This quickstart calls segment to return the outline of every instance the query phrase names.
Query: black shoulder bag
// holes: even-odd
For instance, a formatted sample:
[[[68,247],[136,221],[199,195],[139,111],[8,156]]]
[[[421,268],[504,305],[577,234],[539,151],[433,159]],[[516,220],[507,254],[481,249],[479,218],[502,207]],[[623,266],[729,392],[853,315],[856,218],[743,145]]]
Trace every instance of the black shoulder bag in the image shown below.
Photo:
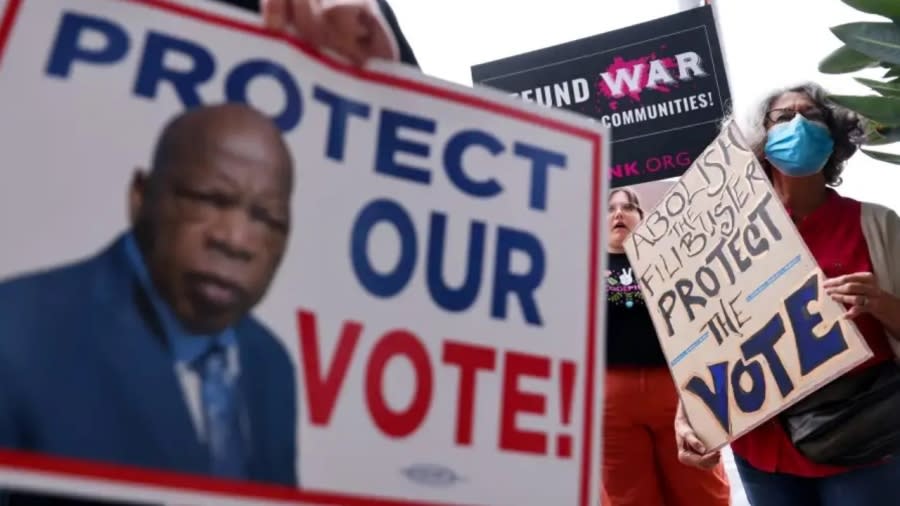
[[[792,442],[801,453],[814,462],[821,464],[840,466],[867,465],[900,453],[900,366],[892,360],[857,373],[842,376],[782,412],[779,416]]]

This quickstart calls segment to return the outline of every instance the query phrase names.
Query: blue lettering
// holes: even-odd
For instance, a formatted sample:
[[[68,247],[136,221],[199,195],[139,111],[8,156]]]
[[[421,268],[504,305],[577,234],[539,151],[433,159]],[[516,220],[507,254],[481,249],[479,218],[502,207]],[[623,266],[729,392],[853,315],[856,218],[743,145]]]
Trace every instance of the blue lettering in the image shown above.
[[[73,63],[78,61],[96,64],[108,64],[119,60],[125,56],[129,47],[129,40],[125,31],[117,25],[106,20],[66,12],[62,19],[46,69],[48,75],[64,78],[68,77]],[[91,31],[103,35],[104,43],[103,48],[89,49],[81,45],[82,32]]]
[[[431,215],[430,232],[428,250],[427,283],[430,294],[438,305],[448,311],[462,311],[469,308],[474,302],[478,294],[482,276],[482,271],[485,233],[486,227],[484,223],[475,221],[471,223],[466,273],[462,285],[458,288],[449,288],[443,278],[444,254],[446,243],[446,223],[447,219],[445,214],[436,212]]]
[[[794,385],[779,356],[775,346],[782,336],[785,330],[781,314],[776,314],[758,331],[743,343],[741,347],[744,359],[748,360],[758,355],[763,355],[768,363],[771,372],[776,381],[782,396],[786,396],[793,391]]]
[[[343,161],[348,118],[353,115],[367,120],[370,113],[370,108],[367,104],[349,99],[319,86],[314,86],[313,97],[320,102],[330,107],[331,113],[329,123],[329,128],[326,152],[326,156],[337,161]]]
[[[467,149],[473,146],[480,146],[484,148],[491,154],[496,156],[503,152],[504,148],[500,141],[489,133],[477,130],[466,130],[458,133],[450,139],[444,152],[444,167],[449,178],[454,185],[466,194],[476,197],[493,197],[502,191],[501,185],[493,178],[483,181],[477,181],[470,178],[466,173],[462,165],[462,158]]]
[[[825,334],[820,337],[815,334],[814,329],[824,320],[819,313],[811,313],[808,308],[810,302],[819,301],[819,292],[818,275],[814,274],[797,290],[786,298],[785,305],[790,321],[796,342],[801,372],[804,376],[810,373],[829,360],[848,349],[848,345],[844,336],[839,322],[835,322]]]
[[[164,81],[170,81],[182,103],[187,109],[203,104],[196,87],[210,79],[214,73],[215,63],[212,54],[202,47],[190,41],[169,36],[154,32],[150,32],[147,37],[145,49],[140,66],[134,89],[136,95],[152,99],[156,97],[159,84]],[[166,68],[164,64],[166,54],[170,51],[180,53],[191,60],[192,64],[189,70],[182,71]]]
[[[734,391],[734,395],[737,406],[745,413],[755,412],[761,408],[764,402],[766,395],[766,383],[763,369],[761,365],[757,360],[746,364],[742,360],[738,360],[735,364],[731,377],[732,387]],[[749,374],[752,384],[750,390],[745,391],[741,385],[740,380],[744,374]]]
[[[692,377],[685,386],[685,389],[697,396],[703,401],[726,432],[730,434],[730,423],[728,385],[728,362],[721,362],[707,366],[712,378],[713,389],[711,390],[704,380],[696,376]]]
[[[542,321],[535,301],[534,292],[543,280],[545,265],[544,249],[538,239],[528,233],[504,227],[499,227],[498,231],[491,314],[494,318],[505,319],[507,314],[507,294],[514,294],[518,296],[526,322],[535,325],[541,325]],[[530,258],[530,268],[525,274],[516,274],[512,272],[512,254],[517,251],[523,253]]]
[[[385,199],[379,199],[370,203],[358,214],[352,230],[350,254],[355,274],[364,288],[374,296],[385,298],[391,297],[401,292],[410,280],[415,266],[417,254],[416,233],[411,219],[405,210],[396,202]],[[369,260],[368,245],[371,230],[382,221],[393,226],[400,240],[400,258],[391,272],[382,274],[376,271]]]
[[[532,209],[545,210],[546,206],[548,180],[549,168],[556,167],[562,169],[566,168],[566,163],[567,159],[564,154],[546,150],[542,148],[518,142],[514,146],[514,153],[518,156],[526,158],[532,161],[530,202],[528,203]]]
[[[764,405],[767,388],[764,370],[759,360],[749,360],[760,355],[764,356],[782,397],[788,396],[796,388],[775,347],[785,332],[785,326],[781,314],[777,314],[741,345],[743,359],[736,362],[731,373],[731,384],[737,406],[745,413],[757,412]],[[808,308],[811,302],[819,301],[818,274],[814,274],[799,288],[784,300],[784,305],[795,337],[801,372],[805,376],[832,358],[847,350],[848,346],[839,322],[835,322],[823,336],[817,336],[813,330],[822,323],[823,319],[820,313],[811,313]],[[702,379],[695,376],[688,382],[686,389],[701,398],[714,414],[722,426],[728,432],[730,425],[728,414],[727,396],[720,382],[727,372],[727,363],[723,362],[710,367],[716,389],[712,392]],[[747,390],[743,389],[740,379],[748,374],[753,385]]]
[[[225,86],[227,101],[249,104],[247,90],[251,81],[260,76],[268,76],[274,79],[280,86],[284,92],[285,104],[281,113],[271,117],[282,131],[290,131],[298,125],[301,119],[303,106],[301,93],[297,84],[286,69],[277,63],[261,59],[254,59],[242,63],[233,69],[227,79]]]
[[[381,114],[381,120],[378,135],[378,141],[376,159],[376,172],[422,184],[430,184],[430,173],[425,169],[401,164],[396,161],[396,154],[401,153],[418,156],[424,158],[429,156],[430,150],[428,145],[400,138],[399,131],[402,127],[426,133],[433,134],[436,129],[436,123],[432,120],[403,113],[398,111],[384,110]]]

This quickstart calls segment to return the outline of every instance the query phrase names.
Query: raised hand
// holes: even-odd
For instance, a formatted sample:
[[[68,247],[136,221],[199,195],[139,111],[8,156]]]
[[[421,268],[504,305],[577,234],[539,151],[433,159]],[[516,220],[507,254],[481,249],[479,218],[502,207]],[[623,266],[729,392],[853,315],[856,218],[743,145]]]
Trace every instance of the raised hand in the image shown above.
[[[306,40],[315,46],[333,51],[357,65],[361,65],[372,59],[399,60],[399,51],[397,42],[378,5],[375,0],[263,0],[262,5],[264,23],[268,28]]]

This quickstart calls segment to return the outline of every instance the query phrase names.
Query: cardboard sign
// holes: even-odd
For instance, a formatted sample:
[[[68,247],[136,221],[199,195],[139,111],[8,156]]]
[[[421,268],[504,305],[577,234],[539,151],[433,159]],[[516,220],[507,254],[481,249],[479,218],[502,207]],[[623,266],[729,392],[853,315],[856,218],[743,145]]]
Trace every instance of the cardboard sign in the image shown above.
[[[566,112],[541,110],[487,89],[477,91],[425,77],[413,69],[382,63],[354,69],[250,24],[169,2],[126,0],[0,0],[0,154],[8,183],[0,186],[3,244],[0,257],[0,372],[0,488],[177,504],[246,504],[595,505],[599,497],[603,306],[595,280],[602,271],[608,146],[605,128]],[[244,398],[242,433],[255,460],[246,481],[221,480],[207,470],[210,447],[192,423],[198,378],[176,366],[169,323],[159,314],[182,314],[157,285],[171,266],[153,263],[165,248],[200,249],[211,258],[196,269],[213,269],[220,261],[251,265],[270,250],[244,250],[239,225],[253,234],[286,233],[284,255],[260,304],[235,327]],[[286,218],[270,208],[278,194],[231,194],[250,184],[275,184],[247,166],[270,158],[242,158],[203,139],[216,135],[197,128],[177,145],[200,163],[177,170],[219,171],[219,156],[234,162],[210,187],[195,188],[182,181],[145,189],[134,178],[134,168],[153,168],[155,143],[170,120],[186,110],[224,102],[249,104],[273,119],[293,159],[294,191]],[[199,244],[133,236],[126,203],[136,196],[173,199],[160,227],[212,220]],[[227,300],[234,287],[212,275],[187,273],[183,279],[202,300]],[[160,328],[150,328],[146,314],[156,314]],[[228,122],[212,124],[235,135]]]
[[[730,122],[626,241],[626,250],[649,306],[661,344],[693,427],[708,448],[718,448],[767,420],[795,402],[873,355],[853,324],[842,317],[846,310],[825,294],[821,286],[824,276],[770,185],[768,179],[734,123]]]
[[[555,46],[473,66],[472,76],[474,83],[507,91],[519,98],[546,106],[572,110],[593,118],[612,129],[614,147],[610,174],[613,187],[680,176],[717,134],[719,125],[729,107],[730,92],[712,8],[705,6],[632,26]]]

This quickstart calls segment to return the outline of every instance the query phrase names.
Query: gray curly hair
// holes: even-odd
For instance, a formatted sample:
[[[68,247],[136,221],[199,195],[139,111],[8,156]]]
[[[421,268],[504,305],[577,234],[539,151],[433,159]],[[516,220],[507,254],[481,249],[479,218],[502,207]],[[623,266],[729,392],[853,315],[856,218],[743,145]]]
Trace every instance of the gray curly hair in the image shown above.
[[[743,122],[742,129],[747,141],[768,175],[771,175],[772,165],[766,160],[764,151],[767,135],[767,115],[773,103],[784,94],[791,92],[803,93],[809,97],[817,107],[824,112],[826,124],[834,142],[833,152],[823,169],[826,184],[833,187],[842,184],[841,174],[849,158],[856,152],[864,134],[864,126],[863,119],[852,111],[830,101],[826,90],[816,83],[808,82],[797,85],[774,90],[765,97],[754,109],[747,121]]]

